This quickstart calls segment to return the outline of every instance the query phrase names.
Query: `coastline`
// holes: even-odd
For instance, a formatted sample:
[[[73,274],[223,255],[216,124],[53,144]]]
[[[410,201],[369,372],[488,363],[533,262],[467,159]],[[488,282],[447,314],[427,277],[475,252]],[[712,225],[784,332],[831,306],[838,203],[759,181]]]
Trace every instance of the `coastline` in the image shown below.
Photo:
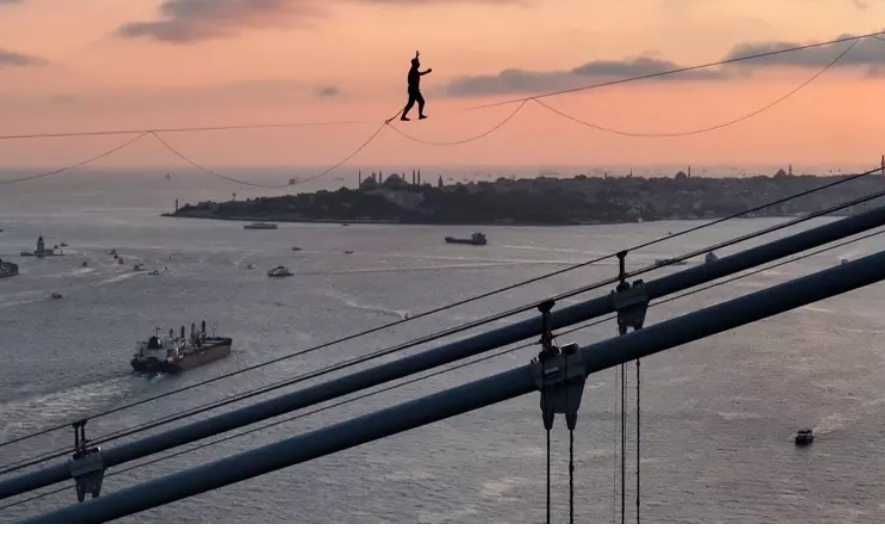
[[[598,221],[551,223],[512,222],[502,221],[493,222],[481,221],[436,222],[384,220],[348,219],[320,219],[298,218],[269,216],[265,217],[255,217],[161,213],[160,217],[188,219],[227,221],[248,223],[255,222],[284,224],[285,223],[308,224],[345,225],[398,225],[448,227],[471,226],[496,227],[576,227],[610,225],[619,225],[635,223],[641,223],[645,220],[629,221]],[[651,221],[684,221],[704,218],[674,218],[665,220],[648,220]]]

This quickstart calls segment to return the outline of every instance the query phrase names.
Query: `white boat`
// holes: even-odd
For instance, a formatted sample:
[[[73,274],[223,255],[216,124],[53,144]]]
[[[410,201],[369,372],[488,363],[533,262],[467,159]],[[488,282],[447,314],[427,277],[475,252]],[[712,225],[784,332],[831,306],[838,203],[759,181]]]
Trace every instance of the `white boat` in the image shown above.
[[[282,265],[280,265],[268,271],[267,274],[268,277],[284,277],[293,276],[294,272],[287,268]]]
[[[244,225],[244,229],[268,230],[273,229],[277,229],[278,225],[274,223],[262,222],[254,222],[249,224]]]

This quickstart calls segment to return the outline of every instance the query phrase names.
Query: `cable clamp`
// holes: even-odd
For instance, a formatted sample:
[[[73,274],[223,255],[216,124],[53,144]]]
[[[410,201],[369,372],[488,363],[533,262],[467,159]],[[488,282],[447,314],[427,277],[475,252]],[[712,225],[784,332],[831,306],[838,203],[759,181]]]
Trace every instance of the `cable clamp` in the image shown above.
[[[617,313],[617,320],[620,330],[625,334],[628,327],[634,330],[642,329],[644,324],[649,303],[648,295],[643,280],[636,280],[632,285],[628,283],[619,284],[616,290],[611,291],[611,296],[614,308]]]
[[[549,431],[552,427],[555,414],[564,414],[569,429],[574,430],[587,376],[580,346],[573,342],[562,347],[556,354],[534,362],[536,384],[541,392],[541,398],[540,405],[545,426]]]
[[[71,477],[75,480],[78,502],[83,502],[87,493],[91,494],[92,498],[98,498],[100,494],[105,470],[105,465],[101,453],[101,447],[90,447],[89,442],[85,437],[85,429],[86,421],[84,420],[73,424],[75,436],[75,443],[74,452],[69,461],[69,469]]]

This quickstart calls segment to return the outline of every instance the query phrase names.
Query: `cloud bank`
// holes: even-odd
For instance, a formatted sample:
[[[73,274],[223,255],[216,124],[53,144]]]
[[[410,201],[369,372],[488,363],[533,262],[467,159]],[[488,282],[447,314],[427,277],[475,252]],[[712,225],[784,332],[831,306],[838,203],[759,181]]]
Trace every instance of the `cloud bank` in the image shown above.
[[[48,64],[48,61],[42,58],[6,50],[0,48],[0,68],[10,66],[36,66]],[[1,3],[5,0],[0,0]]]
[[[640,77],[656,73],[678,70],[687,67],[671,61],[644,56],[639,56],[622,60],[595,60],[565,71],[529,71],[516,68],[507,69],[492,75],[466,76],[456,78],[446,86],[446,94],[455,97],[467,97],[515,93],[528,93],[557,91],[605,80]],[[753,68],[775,67],[823,68],[829,64],[852,43],[845,42],[794,52],[774,55],[713,69],[705,69],[681,72],[654,78],[655,83],[679,80],[713,81],[751,75]],[[854,47],[835,67],[844,68],[868,67],[868,75],[878,75],[885,70],[885,43],[874,39],[868,39]],[[728,60],[802,46],[802,43],[779,41],[775,42],[750,42],[736,45],[721,60]],[[854,37],[846,34],[838,39]]]
[[[160,18],[154,21],[132,22],[121,26],[116,33],[127,38],[147,38],[163,42],[182,44],[236,36],[244,31],[258,29],[304,27],[327,14],[329,6],[334,3],[348,3],[380,6],[417,7],[429,5],[446,5],[459,2],[493,5],[527,5],[530,0],[166,0],[160,7]]]

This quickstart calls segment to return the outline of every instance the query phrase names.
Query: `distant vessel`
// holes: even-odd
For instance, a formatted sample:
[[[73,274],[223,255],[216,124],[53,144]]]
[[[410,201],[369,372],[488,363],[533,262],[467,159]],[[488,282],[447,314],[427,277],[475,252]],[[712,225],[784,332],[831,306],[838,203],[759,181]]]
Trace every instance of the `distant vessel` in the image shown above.
[[[62,297],[64,296],[60,293],[58,292],[52,292],[50,295],[51,299],[55,299],[55,300],[64,298]]]
[[[263,230],[277,229],[278,225],[274,223],[262,222],[255,222],[248,224],[244,225],[244,229]]]
[[[681,265],[686,265],[687,261],[683,260],[671,259],[656,259],[654,262],[655,266],[665,266],[672,265],[676,266]]]
[[[267,274],[268,277],[284,277],[293,276],[294,272],[287,268],[282,265],[280,265],[268,271]]]
[[[802,429],[804,430],[799,430],[794,439],[795,444],[798,446],[806,446],[812,443],[814,439],[813,431],[809,429]]]
[[[486,236],[482,233],[473,233],[469,239],[462,238],[448,237],[450,236],[445,237],[445,243],[456,244],[482,245],[486,245],[487,241]]]
[[[174,374],[227,357],[230,353],[233,339],[226,337],[207,337],[206,332],[206,324],[203,320],[200,332],[196,332],[196,326],[192,323],[190,337],[185,337],[185,327],[181,326],[180,337],[175,337],[174,331],[170,329],[168,336],[164,337],[159,336],[159,330],[146,341],[138,341],[135,354],[131,362],[133,369],[138,372],[154,373],[159,372]]]
[[[0,259],[0,278],[5,278],[15,276],[19,274],[18,265],[10,262],[5,262]]]

